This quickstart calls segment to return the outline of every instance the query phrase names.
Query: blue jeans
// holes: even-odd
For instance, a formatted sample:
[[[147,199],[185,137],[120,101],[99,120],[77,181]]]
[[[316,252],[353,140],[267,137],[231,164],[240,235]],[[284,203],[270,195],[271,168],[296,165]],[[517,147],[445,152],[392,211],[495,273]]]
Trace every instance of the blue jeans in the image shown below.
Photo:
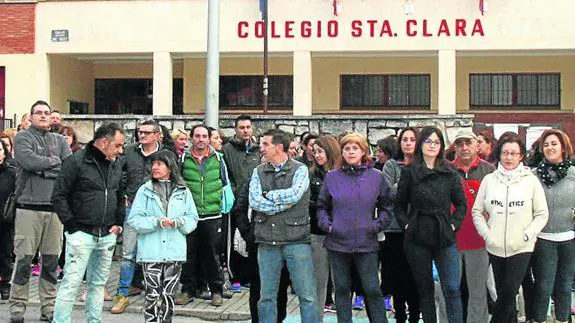
[[[317,297],[315,278],[313,274],[313,265],[311,248],[310,244],[292,244],[279,246],[275,246],[260,244],[258,248],[258,262],[261,284],[260,299],[258,303],[259,322],[264,323],[277,323],[277,302],[278,288],[282,269],[285,260],[289,272],[293,287],[299,299],[300,305],[301,323],[316,323],[320,321],[319,307]]]
[[[352,277],[351,270],[352,264],[355,264],[367,302],[367,309],[370,321],[380,323],[388,322],[386,312],[383,295],[381,291],[378,276],[379,267],[378,252],[364,253],[343,253],[330,251],[329,255],[333,274],[333,278],[335,293],[335,302],[337,306],[337,321],[340,323],[352,323],[352,310],[351,306],[352,300]]]
[[[101,322],[101,316],[104,299],[104,289],[110,273],[111,264],[117,237],[115,234],[111,233],[103,237],[99,237],[88,234],[81,231],[77,231],[72,234],[65,233],[66,237],[66,255],[65,274],[58,291],[55,305],[53,323],[64,323],[71,322],[71,317],[75,300],[83,279],[84,273],[87,273],[87,297],[85,302],[86,322],[93,323]]]
[[[455,244],[442,248],[431,248],[412,243],[406,237],[404,244],[405,253],[411,268],[416,284],[420,299],[420,304],[424,321],[432,323],[437,322],[434,292],[434,283],[432,273],[432,260],[436,264],[443,293],[445,298],[447,315],[449,323],[463,323],[463,311],[460,290],[459,259],[457,249]]]
[[[117,295],[127,296],[129,287],[132,285],[136,263],[135,262],[137,250],[137,232],[125,222],[122,234],[123,239],[122,242],[122,251],[120,273]],[[125,216],[128,216],[131,209],[130,207],[125,207]]]
[[[550,298],[553,297],[555,309],[555,318],[559,321],[563,322],[569,320],[571,300],[572,281],[575,271],[575,239],[562,242],[556,242],[542,239],[538,239],[536,243],[533,255],[533,272],[535,279],[535,294],[533,319],[536,321],[546,321],[547,313]]]

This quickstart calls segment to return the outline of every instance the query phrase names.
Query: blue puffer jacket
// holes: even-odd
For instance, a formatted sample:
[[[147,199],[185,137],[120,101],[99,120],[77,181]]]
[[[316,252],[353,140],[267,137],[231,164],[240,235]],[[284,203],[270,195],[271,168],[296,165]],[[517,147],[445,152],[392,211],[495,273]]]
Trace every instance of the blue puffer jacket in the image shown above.
[[[138,231],[137,262],[159,262],[186,261],[186,236],[196,228],[198,220],[197,210],[191,193],[185,185],[177,185],[169,198],[167,214],[163,208],[159,195],[153,189],[152,181],[148,181],[138,189],[127,220],[129,225]],[[160,219],[165,217],[174,220],[178,223],[177,228],[163,229],[160,225]]]
[[[377,237],[377,233],[385,229],[391,221],[390,212],[392,202],[388,185],[381,172],[369,166],[345,166],[340,169],[328,172],[324,179],[324,183],[318,199],[318,209],[319,227],[326,232],[332,231],[326,235],[324,244],[325,248],[331,251],[346,253],[362,253],[375,252],[379,250],[379,245]]]

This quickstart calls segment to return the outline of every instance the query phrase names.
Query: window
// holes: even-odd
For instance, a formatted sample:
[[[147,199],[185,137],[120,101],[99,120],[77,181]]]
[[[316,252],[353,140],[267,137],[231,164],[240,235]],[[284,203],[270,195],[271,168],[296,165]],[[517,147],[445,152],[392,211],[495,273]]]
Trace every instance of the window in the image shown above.
[[[404,108],[430,108],[430,74],[423,75],[341,75],[341,107],[351,109],[371,107]]]
[[[95,79],[95,114],[138,114],[151,115],[153,112],[152,106],[153,102],[153,83],[152,79]],[[183,114],[183,78],[173,79],[173,88],[172,111],[174,115]]]
[[[560,108],[560,74],[556,73],[548,74],[470,74],[470,107],[526,107],[549,108]]]
[[[263,76],[220,76],[220,107],[232,109],[251,108],[259,108],[263,107]],[[293,77],[290,75],[275,75],[268,77],[268,107],[271,109],[288,109],[293,107]]]

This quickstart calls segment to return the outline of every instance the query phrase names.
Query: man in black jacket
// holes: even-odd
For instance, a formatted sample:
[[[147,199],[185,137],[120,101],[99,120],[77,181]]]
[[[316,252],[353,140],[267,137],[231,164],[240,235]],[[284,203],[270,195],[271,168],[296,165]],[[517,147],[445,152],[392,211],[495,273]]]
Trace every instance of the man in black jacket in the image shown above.
[[[94,138],[85,148],[64,161],[61,173],[57,179],[52,196],[54,208],[64,226],[66,237],[66,271],[58,292],[55,306],[53,322],[58,323],[70,322],[76,295],[87,269],[87,296],[85,305],[88,321],[100,322],[104,298],[104,288],[109,275],[117,235],[121,233],[124,209],[124,201],[122,185],[122,168],[121,161],[117,161],[117,157],[122,153],[125,138],[123,130],[118,124],[112,123],[101,126],[96,132]]]

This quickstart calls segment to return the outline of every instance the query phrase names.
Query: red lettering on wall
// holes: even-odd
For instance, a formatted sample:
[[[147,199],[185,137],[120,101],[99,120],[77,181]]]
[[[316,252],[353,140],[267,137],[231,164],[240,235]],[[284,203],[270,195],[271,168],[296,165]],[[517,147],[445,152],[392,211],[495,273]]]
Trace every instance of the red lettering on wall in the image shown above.
[[[407,36],[412,37],[417,36],[417,31],[415,28],[417,25],[417,21],[413,19],[411,19],[406,21],[406,30]]]
[[[368,20],[367,23],[369,24],[369,28],[370,32],[369,34],[372,39],[375,35],[375,25],[377,22],[377,20]]]
[[[476,33],[480,35],[480,36],[484,36],[484,33],[481,21],[480,19],[476,19],[474,24],[473,29],[471,33],[471,36],[475,36]]]
[[[277,34],[276,29],[276,25],[275,21],[272,21],[271,24],[271,37],[274,38],[280,38],[280,36],[281,35]]]
[[[301,35],[303,38],[307,38],[311,37],[311,25],[312,25],[310,21],[302,21],[301,24]]]
[[[380,32],[379,37],[381,37],[385,34],[390,37],[393,37],[393,35],[390,24],[388,20],[384,20],[383,24],[382,24]]]
[[[359,20],[354,20],[353,22],[352,20],[351,27],[352,30],[351,35],[353,37],[361,37],[362,33],[362,22]]]
[[[262,21],[257,21],[255,24],[254,29],[255,37],[257,38],[261,38],[265,37],[264,28],[264,22]]]
[[[456,19],[455,26],[456,24],[455,31],[455,36],[466,36],[466,29],[465,31],[466,24],[466,20],[464,19]]]
[[[338,29],[339,26],[337,21],[333,20],[329,20],[331,21],[328,21],[327,30],[328,37],[333,38],[337,37],[339,32]]]
[[[296,21],[286,21],[285,24],[285,38],[294,38],[293,30],[293,26],[295,22]]]
[[[240,38],[247,38],[249,34],[248,32],[243,30],[243,28],[247,28],[249,27],[249,23],[245,21],[240,21],[238,24],[238,30],[237,30],[239,39]]]
[[[442,19],[440,25],[437,36],[442,36],[442,34],[445,34],[445,36],[451,36],[448,24],[446,20],[447,19]]]
[[[426,37],[431,37],[432,35],[432,34],[428,32],[427,25],[427,21],[425,18],[423,21],[423,36]]]

